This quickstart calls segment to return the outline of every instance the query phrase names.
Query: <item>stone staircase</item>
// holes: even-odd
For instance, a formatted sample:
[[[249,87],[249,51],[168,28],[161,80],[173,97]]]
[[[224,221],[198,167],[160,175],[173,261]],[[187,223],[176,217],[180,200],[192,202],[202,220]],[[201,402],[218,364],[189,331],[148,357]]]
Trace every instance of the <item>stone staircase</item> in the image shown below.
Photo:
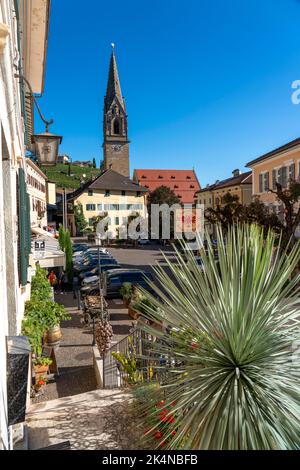
[[[57,445],[69,441],[71,450],[133,450],[142,449],[140,437],[143,434],[137,425],[134,414],[131,394],[120,390],[96,390],[94,391],[37,404],[31,406],[27,415],[26,423],[28,427],[29,449],[34,450]]]

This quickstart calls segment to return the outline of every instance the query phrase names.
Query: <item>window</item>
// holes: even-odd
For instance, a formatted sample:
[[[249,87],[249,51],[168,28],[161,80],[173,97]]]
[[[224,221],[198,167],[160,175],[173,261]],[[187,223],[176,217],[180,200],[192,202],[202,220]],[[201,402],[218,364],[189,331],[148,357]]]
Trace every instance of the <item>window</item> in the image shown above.
[[[124,190],[122,190],[121,194],[122,196],[126,196],[126,191]]]
[[[259,175],[259,192],[262,193],[267,192],[269,189],[269,172],[264,172]]]
[[[87,204],[86,206],[86,210],[89,211],[96,211],[96,205],[94,204]]]
[[[127,209],[127,205],[125,204],[120,204],[119,206],[119,210],[126,210]]]
[[[110,190],[106,190],[105,193],[105,197],[109,197],[110,195]]]
[[[136,196],[136,197],[140,197],[141,196],[141,192],[139,191],[137,191]]]
[[[93,190],[88,190],[88,196],[93,196]]]
[[[175,176],[171,176],[171,179],[175,179]]]
[[[191,177],[189,176],[187,176],[186,179],[191,180]]]
[[[196,187],[194,185],[190,185],[190,188],[193,189]]]
[[[113,133],[116,135],[120,135],[121,131],[120,133],[120,123],[119,119],[116,118],[113,123]]]
[[[158,178],[159,179],[163,179],[163,176],[159,175]]]
[[[119,217],[115,217],[115,225],[118,226],[120,225],[120,222]]]
[[[103,209],[103,207],[102,202],[101,204],[97,204],[97,209],[98,211],[102,211]]]

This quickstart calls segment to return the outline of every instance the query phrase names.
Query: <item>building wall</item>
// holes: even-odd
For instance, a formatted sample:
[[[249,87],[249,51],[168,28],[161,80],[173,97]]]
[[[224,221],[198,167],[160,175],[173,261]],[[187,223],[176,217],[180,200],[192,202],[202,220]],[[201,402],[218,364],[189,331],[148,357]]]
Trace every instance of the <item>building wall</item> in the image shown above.
[[[92,218],[99,215],[100,213],[107,212],[112,222],[109,226],[109,231],[115,235],[117,228],[125,224],[126,225],[125,219],[134,212],[138,212],[142,218],[147,217],[147,208],[145,202],[145,197],[142,193],[140,196],[136,196],[136,192],[133,193],[129,192],[124,196],[122,196],[120,191],[111,191],[109,196],[105,196],[105,191],[96,191],[94,190],[92,195],[89,195],[88,191],[80,195],[74,202],[75,206],[78,202],[82,204],[84,216],[90,224]],[[120,208],[117,210],[112,210],[106,207],[109,205],[136,205],[140,205],[139,209],[131,208],[133,209],[127,209]],[[92,204],[96,205],[95,210],[88,210],[87,206]],[[119,217],[119,221],[115,219]]]
[[[235,196],[238,196],[240,204],[246,205],[250,204],[252,200],[252,185],[250,184],[245,184],[243,185],[235,186],[217,189],[213,190],[213,195],[214,207],[218,205],[222,205],[222,198],[228,193]]]
[[[27,191],[29,195],[30,199],[30,218],[32,227],[40,227],[42,228],[47,226],[47,184],[45,176],[43,176],[41,172],[34,168],[31,163],[27,161]]]
[[[212,208],[214,207],[214,203],[213,192],[209,190],[207,191],[202,191],[201,193],[197,193],[197,204],[205,206],[204,207],[204,213],[208,208]],[[206,229],[211,236],[213,233],[213,226],[209,222],[205,220],[204,224]]]
[[[280,204],[276,200],[276,195],[269,192],[268,187],[272,189],[274,181],[274,172],[276,172],[276,177],[278,181],[280,178],[280,172],[284,171],[285,174],[286,186],[291,178],[300,181],[300,147],[281,153],[281,154],[251,166],[253,173],[253,197],[258,197],[265,203],[269,205],[276,205]],[[293,171],[290,167],[294,166],[294,175],[292,175]],[[281,169],[285,167],[285,171]]]

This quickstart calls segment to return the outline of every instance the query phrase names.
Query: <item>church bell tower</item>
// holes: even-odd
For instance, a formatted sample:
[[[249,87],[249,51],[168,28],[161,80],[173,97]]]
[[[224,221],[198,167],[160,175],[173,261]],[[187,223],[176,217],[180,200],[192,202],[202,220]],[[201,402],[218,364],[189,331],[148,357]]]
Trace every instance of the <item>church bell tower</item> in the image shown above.
[[[129,150],[128,129],[126,109],[124,99],[122,95],[113,44],[112,45],[112,52],[110,61],[109,74],[106,93],[104,101],[104,114],[103,127],[104,141],[103,145],[104,161],[104,170],[111,169],[127,177],[130,177],[129,158]]]

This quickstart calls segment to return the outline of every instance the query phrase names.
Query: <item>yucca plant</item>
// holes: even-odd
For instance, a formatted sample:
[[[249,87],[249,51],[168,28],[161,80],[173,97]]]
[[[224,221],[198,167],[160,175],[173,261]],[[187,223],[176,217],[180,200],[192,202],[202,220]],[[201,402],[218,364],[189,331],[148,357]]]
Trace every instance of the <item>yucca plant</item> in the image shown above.
[[[156,363],[157,372],[163,367],[166,373],[160,391],[164,393],[166,407],[175,402],[176,421],[161,439],[166,449],[249,449],[300,449],[300,370],[299,357],[292,349],[299,337],[300,300],[299,295],[300,274],[295,274],[300,253],[299,243],[288,253],[281,250],[272,232],[265,238],[262,229],[252,226],[231,226],[225,238],[219,226],[217,230],[218,260],[210,241],[207,252],[202,253],[202,270],[192,253],[188,252],[186,261],[177,250],[175,262],[165,258],[168,270],[159,264],[155,269],[161,288],[151,284],[158,298],[142,290],[156,308],[149,307],[146,313],[150,319],[162,320],[167,328],[163,333],[145,326],[147,334],[152,333],[157,338],[148,349],[154,358],[161,358]],[[141,415],[151,417],[153,403],[142,410]],[[153,428],[146,434],[150,436],[158,429]]]

